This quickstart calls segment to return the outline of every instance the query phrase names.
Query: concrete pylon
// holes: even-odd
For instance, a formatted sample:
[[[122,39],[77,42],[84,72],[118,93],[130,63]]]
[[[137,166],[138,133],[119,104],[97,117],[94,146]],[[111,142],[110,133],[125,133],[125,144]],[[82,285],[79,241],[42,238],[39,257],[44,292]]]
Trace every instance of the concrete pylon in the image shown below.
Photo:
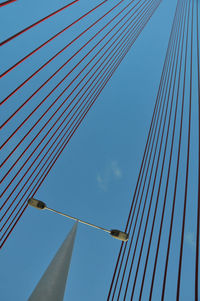
[[[76,233],[78,222],[76,222],[72,229],[59,249],[51,262],[31,295],[27,301],[62,301],[64,296],[65,288],[72,254]]]

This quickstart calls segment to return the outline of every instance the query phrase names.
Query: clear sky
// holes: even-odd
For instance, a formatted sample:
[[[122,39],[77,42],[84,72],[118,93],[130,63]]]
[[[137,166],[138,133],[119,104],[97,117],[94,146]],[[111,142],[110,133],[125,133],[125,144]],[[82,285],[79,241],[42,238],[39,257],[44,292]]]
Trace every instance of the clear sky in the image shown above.
[[[115,228],[124,229],[129,210],[150,123],[163,65],[167,45],[175,8],[176,0],[164,0],[104,90],[52,170],[35,197],[44,201],[48,206],[106,228]],[[29,207],[0,253],[0,297],[2,301],[26,301],[55,253],[72,227],[73,222],[49,212],[41,212]],[[92,229],[80,224],[78,228],[70,271],[64,300],[83,301],[105,300],[108,292],[120,245],[120,242],[100,231]],[[54,7],[54,1],[31,1],[19,0],[18,3],[2,8],[0,14],[5,26],[0,29],[6,37],[30,23],[25,10],[31,11],[34,16],[39,10],[42,16],[47,15]],[[90,1],[81,0],[77,6],[86,8]],[[4,69],[8,61],[8,57],[11,53],[4,53],[6,61],[2,63]],[[56,7],[63,6],[63,1],[59,0]]]

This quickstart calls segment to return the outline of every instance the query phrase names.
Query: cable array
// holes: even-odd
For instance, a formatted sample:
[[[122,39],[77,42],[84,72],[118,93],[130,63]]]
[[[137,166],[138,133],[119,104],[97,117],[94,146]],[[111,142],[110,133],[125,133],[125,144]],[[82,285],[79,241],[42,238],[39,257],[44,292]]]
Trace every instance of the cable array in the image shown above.
[[[78,8],[80,0],[75,0],[35,22],[0,42],[1,49],[6,52],[12,46],[26,43],[27,47],[15,55],[11,62],[5,62],[0,77],[4,87],[2,94],[1,105],[3,113],[1,128],[2,132],[1,147],[1,174],[0,235],[0,246],[2,247],[27,208],[27,200],[35,194],[38,190],[96,100],[103,89],[160,4],[161,0],[123,0],[115,2],[109,0],[99,1],[96,5],[92,2],[88,11],[84,11]],[[32,34],[46,34],[51,22],[66,12],[76,17],[75,21],[69,18],[62,29],[62,23],[60,29],[52,30],[53,34],[48,32],[49,37],[45,41],[41,39],[32,40]]]
[[[178,0],[157,96],[143,157],[125,230],[130,236],[128,243],[122,243],[118,256],[108,294],[107,300],[199,300],[199,238],[200,216],[200,155],[199,151],[200,131],[200,75],[199,52],[199,7],[198,0]]]

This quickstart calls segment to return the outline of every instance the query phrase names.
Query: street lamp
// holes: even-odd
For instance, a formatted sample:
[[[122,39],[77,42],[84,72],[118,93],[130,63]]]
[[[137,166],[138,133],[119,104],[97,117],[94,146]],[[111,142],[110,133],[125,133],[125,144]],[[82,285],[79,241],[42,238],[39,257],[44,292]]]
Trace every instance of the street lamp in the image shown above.
[[[28,205],[41,210],[45,210],[45,209],[53,212],[68,218],[74,220],[92,227],[98,229],[103,230],[103,231],[108,233],[113,237],[119,240],[124,241],[128,241],[128,234],[119,230],[114,229],[110,230],[100,227],[90,223],[84,221],[66,214],[60,212],[53,209],[47,207],[45,203],[39,200],[32,198],[31,197],[28,201]]]

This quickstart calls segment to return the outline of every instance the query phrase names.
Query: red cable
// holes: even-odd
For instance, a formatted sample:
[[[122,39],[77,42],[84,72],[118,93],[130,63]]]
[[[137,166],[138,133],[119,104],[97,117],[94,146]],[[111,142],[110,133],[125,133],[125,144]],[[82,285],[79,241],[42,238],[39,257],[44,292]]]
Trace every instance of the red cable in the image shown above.
[[[172,140],[170,154],[169,162],[168,167],[167,180],[165,188],[165,192],[163,206],[162,214],[161,219],[160,228],[158,237],[158,241],[157,246],[155,259],[154,264],[154,266],[152,278],[150,292],[149,300],[151,300],[152,296],[154,281],[156,269],[157,263],[158,253],[159,251],[160,241],[162,230],[164,217],[166,202],[167,195],[168,189],[169,179],[171,167],[171,162],[172,158],[174,141],[175,130],[176,114],[178,113],[175,113],[174,126],[173,127]],[[180,1],[179,1],[177,5],[177,9],[179,7]],[[177,106],[176,104],[175,112],[177,111]],[[179,11],[179,15],[184,15],[180,13]],[[180,76],[180,71],[179,74]],[[180,37],[180,34],[179,35]],[[182,61],[182,58],[181,59]],[[180,79],[179,80],[180,82]],[[177,97],[178,99],[178,96]]]
[[[10,172],[21,158],[27,150],[32,144],[36,139],[38,136],[42,131],[44,127],[41,128],[39,132],[29,144],[18,158],[8,171],[1,180],[0,182],[2,183]],[[34,125],[26,134],[23,138],[12,151],[3,162],[1,165],[2,167],[10,157],[19,146],[24,140],[28,135],[34,128],[40,120],[42,117],[40,117],[40,118]],[[45,114],[41,115],[43,116]],[[57,101],[58,97],[56,100]]]
[[[37,70],[30,76],[12,92],[3,100],[1,104],[5,103],[5,101],[6,101],[13,95],[22,87],[32,78],[39,72],[55,58],[66,49],[71,45],[77,40],[90,29],[100,21],[107,15],[111,12],[123,2],[125,0],[122,0],[111,9],[91,25],[74,39],[57,53],[50,59]],[[37,90],[37,92],[61,69],[69,62],[82,50],[102,31],[106,26],[105,26],[99,31],[88,41],[62,66]],[[108,21],[107,26],[119,15],[133,2],[135,1],[133,0],[128,4],[128,5],[109,22]],[[105,0],[105,1],[101,3],[101,5],[108,1],[109,0]],[[100,6],[99,4],[95,9]],[[94,10],[94,9],[90,11],[90,12]],[[35,93],[31,96],[32,97]]]
[[[94,11],[102,5],[106,3],[109,0],[104,0],[104,1],[85,14],[83,15],[75,21],[66,27],[58,33],[48,40],[34,50],[19,61],[15,64],[0,75],[0,78],[4,76],[9,72],[12,70],[24,61],[31,56],[36,52],[46,45],[48,43],[54,39],[62,33],[73,26],[73,25],[77,23],[88,15]],[[16,92],[19,88],[27,82],[30,78],[29,78],[24,82],[16,89],[1,102],[0,104],[2,104]],[[37,74],[40,70],[41,69],[38,69]],[[30,77],[33,77],[36,73],[33,73],[35,74]]]
[[[50,91],[50,92],[38,105],[33,111],[33,112],[29,114],[29,115],[17,128],[7,139],[1,146],[0,148],[1,150],[16,133],[28,120],[33,114],[46,100],[57,88],[80,64],[97,46],[101,43],[116,26],[127,16],[129,12],[133,10],[134,7],[122,18],[118,22],[102,39],[88,52],[86,54],[73,68],[54,88],[54,89]],[[22,109],[25,104],[40,90],[38,90],[32,94],[12,115],[2,124],[2,128],[3,127],[15,116],[18,111]],[[69,61],[68,59],[61,67],[63,68]],[[49,79],[44,83],[46,84],[49,80]],[[70,82],[70,84],[65,90],[72,84]],[[108,25],[107,26],[111,23],[110,22],[106,24]],[[53,76],[58,72],[56,71],[57,72],[53,74]],[[76,52],[74,56],[77,54]],[[59,70],[61,69],[60,67]],[[60,96],[62,95],[61,93]]]
[[[2,7],[6,5],[10,4],[18,0],[7,0],[7,1],[0,3],[0,7]]]
[[[3,123],[1,127],[3,127],[7,124],[10,119],[14,117],[18,111],[22,109],[30,100],[30,99],[38,93],[55,75],[71,61],[79,52],[83,49],[99,34],[120,14],[135,0],[132,0],[124,9],[113,18],[102,28],[91,38],[71,57],[55,72],[30,96],[12,115]],[[83,34],[87,31],[104,17],[105,17],[106,13],[104,16],[99,19],[90,26],[78,36],[63,48],[62,50],[70,45],[75,41]],[[0,149],[5,145],[6,144],[3,144]],[[75,68],[71,70],[73,71],[76,67],[73,67]],[[113,10],[115,8],[114,6]],[[58,55],[58,54],[59,53],[55,54]],[[123,1],[125,0],[120,0]],[[107,13],[108,14],[110,11]],[[45,63],[46,64],[49,62]],[[119,3],[120,5],[120,2]],[[44,65],[43,66],[44,68]]]
[[[34,125],[26,134],[23,138],[15,147],[2,163],[1,166],[2,167],[7,161],[14,152],[21,144],[24,140],[34,128],[40,120],[39,118],[39,121],[36,123]],[[0,182],[2,183],[7,176],[13,168],[24,154],[31,145],[35,140],[37,138],[38,134],[37,133],[37,137],[36,135],[35,137],[32,141],[26,148],[11,167],[9,170],[4,176],[1,180]],[[4,143],[2,147],[6,144]],[[44,114],[43,114],[41,118],[42,118]],[[111,19],[110,23],[112,21]],[[40,131],[41,133],[41,130]]]
[[[9,236],[18,222],[22,216],[25,210],[28,206],[28,204],[26,204],[26,205],[22,211],[21,212],[14,224],[13,226],[4,240],[0,246],[0,250],[1,249]]]
[[[2,46],[9,42],[20,35],[36,26],[37,25],[48,19],[53,16],[67,8],[79,1],[81,0],[74,0],[74,1],[66,5],[52,13],[36,22],[30,25],[24,29],[13,35],[5,40],[1,42],[0,41],[0,46]],[[15,1],[17,0],[13,0]]]
[[[198,0],[196,2],[196,21],[197,41],[197,62],[198,82],[198,139],[199,137],[198,146],[198,191],[197,210],[197,221],[196,240],[196,246],[195,265],[195,301],[198,301],[198,297],[199,295],[198,291],[199,283],[199,246],[200,238],[199,240],[200,234],[200,67],[199,48],[199,25],[198,12],[199,14]]]
[[[150,237],[149,246],[147,251],[146,264],[147,262],[150,248],[151,240],[153,233],[154,228],[154,224],[156,216],[158,203],[160,192],[161,185],[162,181],[164,167],[166,155],[166,153],[168,141],[169,132],[171,120],[171,115],[173,106],[173,102],[175,89],[175,83],[177,71],[177,66],[176,64],[175,72],[175,76],[172,95],[171,99],[171,103],[169,117],[167,130],[166,137],[164,145],[165,145],[162,164],[161,171],[159,179],[159,184],[156,201],[151,232]],[[142,243],[141,245],[139,257],[136,271],[135,275],[133,288],[132,291],[131,299],[133,298],[135,286],[136,284],[139,267],[142,254],[145,237],[148,224],[149,214],[150,213],[153,196],[156,178],[156,174],[155,175],[154,182],[152,191],[148,213],[144,231]],[[161,151],[165,128],[165,124],[164,122],[162,136],[161,138],[159,154],[160,155]],[[168,97],[168,102],[169,100],[172,83],[170,82],[169,86]],[[157,160],[156,173],[158,169],[160,156],[159,156]],[[177,106],[176,104],[176,108],[175,112],[177,112]],[[141,292],[140,295],[139,300],[141,300]],[[183,43],[182,45],[182,52],[183,50]],[[179,47],[180,45],[180,39],[179,41]],[[179,50],[178,48],[178,52],[179,54]],[[141,289],[143,285],[144,284],[142,284]],[[172,81],[172,76],[171,79]],[[180,76],[179,79],[180,81]]]
[[[182,105],[181,116],[180,129],[179,136],[178,151],[178,155],[176,169],[175,184],[174,188],[174,192],[172,208],[171,217],[169,234],[168,241],[167,253],[165,263],[164,276],[162,288],[162,293],[161,300],[163,301],[164,299],[166,283],[166,280],[168,268],[169,255],[171,243],[171,239],[173,223],[174,214],[176,199],[177,184],[178,180],[179,170],[180,156],[182,137],[182,130],[183,118],[183,114],[185,95],[185,82],[186,74],[186,70],[185,68],[184,77],[183,90]],[[185,63],[185,67],[186,69],[187,52],[188,34],[189,26],[189,22],[188,20],[187,32],[186,45]],[[188,18],[189,16],[189,9],[188,10]],[[190,1],[189,3],[189,7],[190,7]]]
[[[141,180],[142,181],[143,176],[146,165],[146,161],[147,157],[145,158],[146,154],[146,149],[147,151],[147,156],[148,156],[149,151],[149,147],[151,143],[151,139],[154,128],[154,115],[156,116],[158,101],[160,93],[163,83],[165,75],[164,75],[166,71],[164,71],[168,69],[168,58],[170,54],[169,52],[172,38],[173,26],[172,29],[166,55],[163,69],[159,86],[158,94],[157,96],[151,123],[145,148],[138,178],[134,194],[133,199],[129,213],[129,215],[127,221],[125,232],[127,232],[128,227],[134,203],[138,185],[141,173],[143,166],[144,158],[145,162]],[[115,277],[119,262],[121,255],[123,243],[122,242],[121,246],[114,272],[107,299],[109,301]],[[125,246],[122,257],[118,273],[114,290],[113,294],[113,298],[114,296],[120,273],[127,245],[126,243]],[[133,220],[135,210],[136,206],[136,202],[135,204],[130,224],[130,228],[131,228]],[[147,145],[148,145],[148,149],[147,150]],[[152,131],[151,133],[151,129],[152,127]],[[130,231],[129,229],[128,234]],[[159,112],[158,115],[159,117]],[[140,186],[139,189],[140,191]]]
[[[150,252],[151,245],[154,228],[157,211],[158,201],[159,201],[160,191],[163,173],[164,166],[165,160],[166,155],[167,143],[169,132],[170,123],[168,123],[168,127],[166,137],[165,147],[162,166],[161,172],[161,176],[159,182],[159,186],[156,201],[156,205],[154,214],[153,219],[152,225],[149,242],[148,247],[145,264],[142,281],[140,292],[139,300],[141,300],[142,296],[143,288],[146,272],[147,265]],[[169,164],[167,181],[166,188],[168,187],[169,174],[170,170],[172,153],[173,147],[173,142],[172,140],[171,148]],[[177,108],[178,102],[176,100],[175,116],[173,129],[173,133],[172,135],[174,141],[175,122],[176,120]],[[163,204],[163,213],[164,215],[166,200],[166,193],[165,196]],[[172,100],[174,96],[175,86],[175,80],[174,82],[172,96]],[[170,115],[170,120],[171,118],[172,104],[171,102]],[[176,72],[178,71],[175,71],[175,79],[176,77]],[[163,214],[161,219],[162,221],[163,219]],[[160,232],[162,228],[160,225]],[[171,83],[170,86],[171,88]]]
[[[28,159],[32,156],[37,149],[45,138],[52,128],[54,127],[55,123],[54,124],[48,132],[42,139],[40,142],[29,157],[23,164],[15,175],[11,182],[7,185],[6,189],[2,192],[1,197],[3,196],[3,195],[11,184],[16,177],[22,169],[26,163]],[[131,23],[120,33],[120,34],[109,47],[95,64],[90,70],[83,78],[76,87],[70,94],[64,102],[67,100],[72,93],[81,83],[86,77],[89,73],[98,63],[101,59],[106,53],[113,45],[122,34],[128,27]],[[90,61],[79,73],[73,81],[81,74],[90,63],[101,51],[108,43],[118,32],[125,24],[125,22],[120,28],[107,42],[98,52]],[[121,40],[117,43],[117,44],[112,51],[115,49]],[[66,110],[65,108],[65,111],[61,114],[60,118]],[[56,124],[57,122],[60,119],[57,119]],[[132,28],[134,24],[130,27]],[[23,180],[23,176],[20,181],[21,182],[22,178]],[[127,22],[129,20],[128,18]],[[72,101],[70,104],[71,105]],[[19,182],[17,185],[18,186]],[[132,18],[132,15],[131,16]]]
[[[154,280],[156,267],[155,263],[157,263],[157,259],[159,247],[161,232],[162,230],[163,220],[165,209],[167,193],[169,180],[170,171],[171,163],[173,148],[173,139],[175,138],[172,138],[172,142],[171,146],[170,157],[168,167],[168,172],[166,185],[165,189],[165,193],[163,205],[161,220],[159,233],[158,238],[158,242],[157,247],[155,260],[153,273],[151,285],[150,292],[149,300],[151,300],[152,296],[152,292]],[[175,16],[177,14],[180,1],[177,4]],[[174,137],[175,123],[175,119],[174,122],[174,128],[173,132],[172,137]],[[178,38],[174,38],[175,42],[177,39]],[[141,290],[140,294],[142,294],[142,287]],[[176,107],[175,112],[177,109]],[[145,275],[144,273],[143,278]],[[175,20],[176,16],[174,19]],[[179,14],[180,16],[180,13]]]
[[[191,111],[192,91],[192,76],[193,70],[192,66],[193,62],[193,24],[194,20],[193,16],[194,12],[194,0],[193,3],[192,7],[192,11],[191,40],[191,50],[190,69],[190,87],[189,106],[189,112],[188,131],[188,137],[187,156],[186,176],[185,185],[184,203],[183,216],[182,223],[181,242],[179,258],[178,278],[177,285],[177,289],[176,300],[179,301],[180,295],[180,289],[181,275],[182,263],[183,247],[185,228],[185,223],[186,209],[187,203],[188,183],[189,166],[190,154],[190,144],[191,124]]]

